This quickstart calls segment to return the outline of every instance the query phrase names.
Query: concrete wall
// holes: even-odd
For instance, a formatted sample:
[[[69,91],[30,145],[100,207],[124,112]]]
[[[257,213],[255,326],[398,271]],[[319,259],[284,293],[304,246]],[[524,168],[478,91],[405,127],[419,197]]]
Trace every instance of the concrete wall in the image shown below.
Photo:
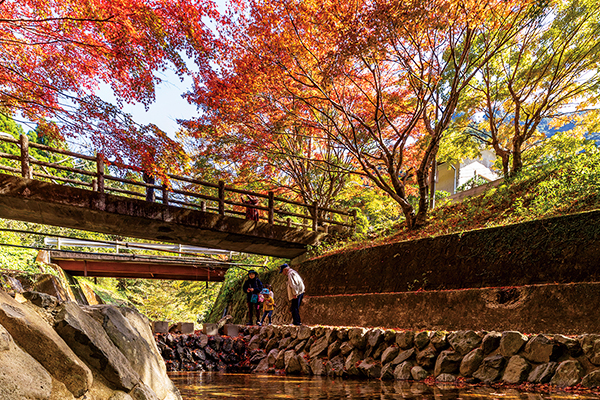
[[[600,306],[600,212],[596,211],[497,228],[474,231],[428,239],[398,243],[338,254],[307,261],[295,267],[303,278],[307,288],[304,304],[301,309],[303,323],[348,326],[377,326],[407,329],[454,329],[518,330],[529,333],[558,333],[569,334],[600,333],[600,325],[594,317]],[[273,274],[268,281],[273,284],[278,305],[274,315],[275,323],[286,324],[291,322],[284,275]]]

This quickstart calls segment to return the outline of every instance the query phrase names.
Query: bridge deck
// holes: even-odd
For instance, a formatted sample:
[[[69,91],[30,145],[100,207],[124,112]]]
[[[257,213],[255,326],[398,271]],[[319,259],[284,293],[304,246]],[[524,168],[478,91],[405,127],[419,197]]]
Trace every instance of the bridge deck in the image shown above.
[[[135,257],[128,255],[66,252],[62,251],[49,251],[49,257],[51,262],[58,265],[64,270],[74,276],[157,279],[203,281],[223,281],[227,267],[218,264],[208,263],[200,261],[192,262],[183,258],[170,257],[161,259],[155,259]]]
[[[314,244],[324,237],[326,233],[291,228],[284,226],[259,222],[156,203],[29,179],[11,175],[0,174],[0,218],[19,220],[156,241],[184,244],[286,258],[294,258],[306,252],[306,246]]]

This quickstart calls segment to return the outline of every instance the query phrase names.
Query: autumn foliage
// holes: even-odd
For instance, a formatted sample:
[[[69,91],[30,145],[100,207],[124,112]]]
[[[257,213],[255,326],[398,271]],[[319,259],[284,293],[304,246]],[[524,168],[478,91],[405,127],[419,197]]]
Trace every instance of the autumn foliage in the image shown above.
[[[171,67],[181,75],[188,73],[184,57],[194,58],[198,65],[204,65],[203,59],[209,54],[214,43],[210,40],[211,34],[202,21],[203,17],[215,16],[212,2],[202,0],[6,0],[0,2],[0,113],[37,122],[41,131],[53,136],[80,135],[90,138],[98,151],[136,165],[174,162],[184,155],[180,147],[156,126],[141,126],[120,111],[119,105],[107,104],[95,95],[100,85],[110,85],[120,104],[137,102],[148,106],[154,99],[154,88],[160,81],[155,72]]]

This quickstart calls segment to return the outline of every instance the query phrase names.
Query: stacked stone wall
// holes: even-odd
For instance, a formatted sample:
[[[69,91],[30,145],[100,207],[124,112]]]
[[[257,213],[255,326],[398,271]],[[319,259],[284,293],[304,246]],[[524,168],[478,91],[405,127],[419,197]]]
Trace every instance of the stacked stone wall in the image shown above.
[[[355,328],[292,326],[245,327],[238,338],[198,335],[161,335],[157,337],[159,346],[170,370],[215,370],[228,371],[251,370],[258,373],[284,372],[291,375],[304,375],[420,381],[433,378],[442,382],[454,382],[461,377],[468,383],[519,383],[547,384],[563,387],[581,386],[591,388],[600,386],[600,335],[589,334],[574,336],[537,334],[528,336],[516,331],[495,332],[461,331],[423,331]]]

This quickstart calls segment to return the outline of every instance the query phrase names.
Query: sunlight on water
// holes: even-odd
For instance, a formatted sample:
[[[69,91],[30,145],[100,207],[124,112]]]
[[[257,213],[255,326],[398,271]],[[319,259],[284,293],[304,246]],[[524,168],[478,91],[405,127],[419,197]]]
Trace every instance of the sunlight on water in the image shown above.
[[[459,388],[446,384],[430,386],[418,382],[365,380],[352,380],[265,375],[205,373],[193,372],[169,373],[174,383],[180,390],[184,400],[213,399],[311,399],[328,399],[332,400],[345,399],[382,399],[469,400],[479,399],[488,400],[569,400],[600,399],[600,397],[591,395],[580,395],[563,392],[547,394],[520,392],[514,389],[500,390],[488,387],[473,387]]]

